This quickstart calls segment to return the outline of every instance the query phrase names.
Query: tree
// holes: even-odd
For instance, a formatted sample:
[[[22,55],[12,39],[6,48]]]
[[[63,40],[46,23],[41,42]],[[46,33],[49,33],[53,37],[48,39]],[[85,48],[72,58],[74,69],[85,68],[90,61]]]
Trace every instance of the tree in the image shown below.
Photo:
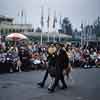
[[[69,20],[68,17],[65,17],[62,22],[62,29],[63,33],[68,34],[72,34],[72,25]]]
[[[37,32],[42,32],[41,28],[39,27],[34,31]]]

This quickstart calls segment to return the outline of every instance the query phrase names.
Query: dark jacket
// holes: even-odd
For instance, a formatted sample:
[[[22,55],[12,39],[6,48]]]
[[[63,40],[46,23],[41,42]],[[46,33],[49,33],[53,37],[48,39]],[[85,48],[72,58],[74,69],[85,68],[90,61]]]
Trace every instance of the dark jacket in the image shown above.
[[[59,66],[60,67],[63,69],[64,67],[68,67],[69,60],[68,56],[66,52],[62,47],[59,51],[59,53],[56,58],[56,62]]]

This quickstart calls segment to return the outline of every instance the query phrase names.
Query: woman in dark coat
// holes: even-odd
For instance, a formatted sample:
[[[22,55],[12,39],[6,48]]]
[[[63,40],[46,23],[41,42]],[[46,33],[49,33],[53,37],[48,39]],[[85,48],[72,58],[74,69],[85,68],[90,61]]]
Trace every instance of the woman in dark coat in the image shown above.
[[[51,44],[49,48],[48,46],[48,53],[47,51],[48,55],[47,59],[48,61],[48,68],[47,68],[44,76],[42,81],[37,84],[41,87],[44,87],[45,82],[48,76],[48,73],[49,75],[51,70],[54,66],[55,68],[56,58],[56,46],[55,48],[54,44]],[[53,75],[53,71],[51,74]],[[52,68],[51,69],[51,67],[52,67]],[[54,74],[55,74],[55,73],[54,72]]]

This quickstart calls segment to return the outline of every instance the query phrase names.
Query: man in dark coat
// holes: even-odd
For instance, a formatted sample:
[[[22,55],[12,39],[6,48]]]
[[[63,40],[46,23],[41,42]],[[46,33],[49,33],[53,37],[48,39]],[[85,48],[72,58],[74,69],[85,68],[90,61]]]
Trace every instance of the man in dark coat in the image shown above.
[[[69,59],[67,54],[66,51],[62,45],[58,45],[61,47],[58,47],[58,50],[56,60],[56,72],[55,81],[51,88],[48,89],[48,91],[53,92],[54,92],[54,91],[56,87],[57,85],[58,87],[59,80],[61,80],[63,87],[62,85],[62,89],[68,88],[67,87],[67,86],[64,80],[64,76],[63,73],[64,67],[68,67]]]

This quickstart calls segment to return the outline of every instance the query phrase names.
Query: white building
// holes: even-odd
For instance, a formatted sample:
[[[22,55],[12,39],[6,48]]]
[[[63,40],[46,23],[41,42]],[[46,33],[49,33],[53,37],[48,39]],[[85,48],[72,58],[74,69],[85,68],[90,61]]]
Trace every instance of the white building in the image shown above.
[[[0,32],[3,36],[4,35],[14,32],[32,32],[35,30],[33,29],[31,24],[14,24],[13,21],[15,19],[3,16],[0,16]]]

